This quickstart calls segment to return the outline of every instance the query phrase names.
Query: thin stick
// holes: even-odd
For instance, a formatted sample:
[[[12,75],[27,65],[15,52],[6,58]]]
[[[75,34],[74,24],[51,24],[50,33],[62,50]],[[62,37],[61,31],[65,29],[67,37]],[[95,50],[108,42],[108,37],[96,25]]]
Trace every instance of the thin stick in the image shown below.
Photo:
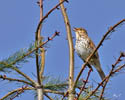
[[[15,98],[16,97],[20,94],[24,92],[24,90],[32,90],[33,88],[25,86],[26,87],[23,87],[13,90],[9,92],[4,96],[0,99],[0,100],[4,100],[9,96],[17,92],[17,94],[13,97]],[[12,100],[12,98],[8,99],[11,100]]]
[[[90,68],[86,79],[84,82],[84,84],[82,88],[81,88],[77,98],[75,99],[78,100],[81,94],[84,90],[87,83],[90,76],[91,71],[92,73],[92,68],[91,70]]]
[[[51,90],[47,89],[44,89],[44,92],[47,93],[51,93],[55,94],[64,95],[64,92]]]
[[[36,82],[33,80],[28,76],[21,71],[13,65],[8,64],[3,62],[0,63],[2,64],[9,67],[14,70],[22,76],[32,83],[33,86],[35,87]]]
[[[0,75],[0,78],[4,80],[13,81],[24,83],[33,87],[35,86],[33,84],[26,81],[25,80],[17,79],[6,77],[6,75]]]
[[[45,52],[44,48],[40,48],[40,53],[41,59],[40,66],[39,63],[39,57],[40,59],[39,54],[39,49],[37,50],[36,51],[36,64],[37,76],[38,86],[41,86],[42,84],[42,79],[41,78],[42,74],[40,73],[41,71],[41,67],[43,70],[42,69],[42,73],[44,69],[44,64],[45,60],[44,62],[45,56]],[[36,44],[38,45],[43,42],[43,37],[41,36],[42,24],[42,22],[39,28],[38,33],[36,33]],[[43,90],[43,88],[39,88],[41,89],[37,89],[37,96],[38,100],[43,100],[44,98],[43,93],[44,95]],[[39,0],[40,4],[39,2],[40,8],[40,21],[43,17],[43,0]]]
[[[99,97],[99,100],[101,100],[102,97],[106,86],[108,82],[110,77],[114,74],[116,74],[114,73],[116,71],[116,72],[125,67],[125,64],[122,65],[122,66],[118,67],[114,72],[114,70],[117,64],[121,62],[122,60],[120,58],[123,57],[120,55],[116,62],[115,62],[115,64],[112,65],[112,68],[110,72],[98,85],[93,91],[89,93],[83,100],[88,100],[90,98],[90,96],[92,96],[100,88],[100,86],[103,86],[103,88],[100,97]],[[106,83],[103,85],[104,82]],[[116,71],[116,70],[118,70]]]
[[[112,75],[113,74],[117,72],[125,66],[125,64],[124,64],[120,67],[119,67],[114,71],[115,68],[117,64],[121,62],[122,61],[121,58],[124,57],[125,57],[125,54],[123,53],[121,53],[119,57],[116,61],[115,64],[112,65],[112,68],[109,74],[109,76],[106,80],[106,81],[103,86],[103,88],[100,95],[99,100],[101,100],[103,96],[104,92],[104,91],[109,80]]]
[[[66,10],[63,4],[60,5],[62,13],[64,20],[67,33],[68,42],[69,48],[69,90],[68,88],[69,93],[68,100],[73,100],[74,96],[75,98],[73,86],[74,82],[74,53],[73,42],[72,37],[71,28],[68,16],[66,12]],[[60,0],[60,3],[64,1],[62,0]]]
[[[38,34],[38,31],[43,21],[47,18],[50,13],[51,13],[61,5],[63,3],[68,1],[66,0],[64,0],[59,3],[48,12],[40,21],[38,25],[36,30],[36,34]]]
[[[59,35],[60,32],[57,32],[57,31],[52,35],[53,36],[49,38],[48,36],[48,40],[47,40],[39,45],[35,48],[24,55],[12,62],[10,65],[12,65],[17,64],[15,63],[21,60],[35,51],[39,48],[40,48],[49,42],[49,41],[54,39],[55,37],[55,36]]]
[[[53,100],[48,94],[44,93],[44,94],[49,100]]]

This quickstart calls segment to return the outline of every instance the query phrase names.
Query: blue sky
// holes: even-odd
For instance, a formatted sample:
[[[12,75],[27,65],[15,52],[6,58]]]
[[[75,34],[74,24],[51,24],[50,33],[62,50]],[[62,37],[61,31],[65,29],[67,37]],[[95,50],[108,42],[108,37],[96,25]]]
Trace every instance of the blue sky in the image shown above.
[[[19,1],[15,0],[11,1],[1,0],[0,3],[0,56],[0,60],[6,58],[15,52],[22,48],[26,48],[34,41],[36,28],[39,21],[39,8],[36,3],[36,0],[23,0]],[[125,0],[74,0],[70,0],[69,4],[65,3],[71,26],[71,28],[76,27],[83,27],[87,30],[89,35],[92,39],[96,45],[97,45],[101,38],[108,29],[108,28],[116,23],[125,17],[125,13],[124,12],[125,8],[124,3],[125,5]],[[50,75],[54,77],[59,77],[63,78],[68,77],[68,67],[69,63],[68,52],[68,46],[66,38],[67,38],[66,33],[64,22],[60,10],[56,10],[43,22],[43,28],[42,33],[45,39],[53,34],[56,30],[60,32],[60,36],[55,38],[53,41],[49,42],[47,46],[48,46],[46,56],[45,75]],[[125,41],[124,36],[125,38],[125,24],[116,29],[116,33],[114,31],[110,37],[111,39],[104,42],[102,47],[99,50],[100,59],[102,67],[105,73],[108,74],[109,70],[117,57],[118,57],[121,51],[125,51],[125,47],[124,45]],[[125,96],[125,88],[124,86],[125,82],[124,78],[125,74],[121,73],[112,78],[108,85],[106,94],[113,100],[124,100]],[[22,70],[29,75],[35,79],[31,72],[35,73],[35,61],[31,59],[31,62],[23,66]],[[44,16],[46,12],[47,12],[58,3],[58,0],[44,0]],[[75,76],[78,73],[83,63],[75,52]],[[100,81],[100,79],[95,69],[90,78],[92,80]],[[21,97],[17,100],[30,99],[26,95]],[[3,87],[0,85],[0,91],[1,93]],[[75,38],[75,33],[72,30],[72,34]],[[6,92],[0,94],[0,97],[6,93]],[[12,87],[9,85],[7,90]],[[27,95],[33,95],[30,93]],[[73,40],[75,44],[75,39]]]

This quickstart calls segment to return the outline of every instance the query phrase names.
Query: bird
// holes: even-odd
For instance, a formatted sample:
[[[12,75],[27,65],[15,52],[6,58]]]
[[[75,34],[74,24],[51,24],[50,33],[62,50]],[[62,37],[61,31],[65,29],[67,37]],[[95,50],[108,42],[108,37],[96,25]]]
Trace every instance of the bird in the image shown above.
[[[75,28],[73,29],[76,35],[76,37],[75,50],[80,58],[85,62],[86,60],[94,50],[96,47],[92,40],[89,38],[87,31],[83,28]],[[99,74],[102,80],[105,78],[105,74],[102,69],[101,66],[98,53],[97,51],[92,57],[88,63],[90,65],[94,66],[97,71]]]

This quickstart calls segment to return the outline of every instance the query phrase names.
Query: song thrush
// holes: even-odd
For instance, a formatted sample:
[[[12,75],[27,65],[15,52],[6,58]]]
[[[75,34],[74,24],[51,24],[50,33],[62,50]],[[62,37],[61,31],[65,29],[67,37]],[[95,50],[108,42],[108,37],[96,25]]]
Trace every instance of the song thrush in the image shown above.
[[[86,30],[82,28],[74,28],[74,30],[76,34],[76,40],[75,49],[80,58],[85,62],[88,56],[90,56],[90,55],[96,47],[95,46],[92,40],[89,38]],[[96,52],[94,56],[90,59],[89,64],[94,66],[98,72],[102,80],[105,78],[105,75],[101,67],[99,59],[98,52]]]

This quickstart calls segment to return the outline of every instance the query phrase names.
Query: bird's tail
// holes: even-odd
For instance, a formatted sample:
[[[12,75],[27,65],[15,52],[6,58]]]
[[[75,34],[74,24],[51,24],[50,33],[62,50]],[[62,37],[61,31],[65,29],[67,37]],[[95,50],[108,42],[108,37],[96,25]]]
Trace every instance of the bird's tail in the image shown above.
[[[96,61],[99,63],[96,63],[95,67],[99,74],[102,80],[105,78],[105,74],[102,69],[99,61]]]

